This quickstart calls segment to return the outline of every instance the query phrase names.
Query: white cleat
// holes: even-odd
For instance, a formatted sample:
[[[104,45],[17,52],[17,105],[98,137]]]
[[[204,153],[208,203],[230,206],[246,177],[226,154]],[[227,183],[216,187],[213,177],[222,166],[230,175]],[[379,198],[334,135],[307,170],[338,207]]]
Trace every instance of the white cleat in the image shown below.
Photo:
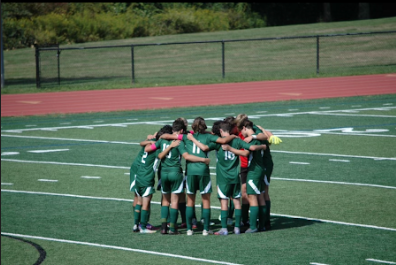
[[[193,230],[187,230],[187,236],[192,236],[193,234]]]

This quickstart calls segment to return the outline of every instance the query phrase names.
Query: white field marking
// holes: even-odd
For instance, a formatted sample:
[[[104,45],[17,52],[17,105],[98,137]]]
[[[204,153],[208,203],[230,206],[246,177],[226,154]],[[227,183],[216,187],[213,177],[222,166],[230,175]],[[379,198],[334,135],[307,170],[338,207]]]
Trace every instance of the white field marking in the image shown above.
[[[34,150],[28,151],[26,152],[35,153],[45,153],[54,152],[69,151],[69,149],[54,149],[52,150]]]
[[[383,104],[385,106],[389,106],[394,104],[392,103],[387,103]]]
[[[329,159],[329,161],[336,162],[350,162],[350,160],[346,160],[336,159]]]
[[[80,139],[66,138],[49,137],[31,136],[10,135],[1,134],[2,137],[8,137],[21,138],[34,139],[53,140],[72,141],[90,142],[101,143],[123,144],[138,145],[140,145],[140,143],[125,142],[113,141],[95,140]]]
[[[235,113],[225,113],[224,115],[228,116],[229,115],[235,115]]]
[[[61,165],[83,166],[100,167],[108,168],[123,169],[130,169],[127,167],[114,166],[98,165],[89,164],[67,163],[58,162],[44,161],[31,161],[25,160],[5,159],[0,159],[3,161],[11,162],[32,163],[48,164]],[[391,186],[387,186],[372,184],[353,183],[345,182],[323,181],[315,180],[297,179],[279,178],[271,177],[274,179],[284,180],[295,181],[318,182],[334,184],[354,185],[361,186],[375,187],[384,188],[396,189],[396,187]],[[210,173],[210,175],[216,175],[216,173]],[[129,173],[124,173],[125,175],[129,175]],[[209,168],[215,169],[215,167],[211,167]]]
[[[165,121],[142,122],[130,122],[126,123],[106,124],[96,124],[81,126],[70,126],[56,127],[38,128],[20,129],[2,130],[2,132],[7,132],[20,133],[25,131],[29,131],[46,130],[55,131],[59,129],[63,129],[88,128],[90,129],[96,127],[102,127],[111,126],[119,124],[130,125],[148,124],[157,125],[165,125],[173,122],[175,120],[163,120]],[[314,113],[319,113],[316,111],[310,111],[306,112],[301,112],[282,114],[263,114],[259,115],[259,113],[253,116],[260,117],[268,117],[273,116],[278,117],[280,116],[291,117],[294,115],[302,115]],[[386,110],[395,109],[396,107],[376,107],[372,108],[368,108],[354,109],[357,110],[363,111],[364,110]],[[207,118],[204,120],[221,120],[225,117],[218,117],[216,118]],[[325,112],[336,112],[349,111],[349,109],[345,110],[340,110],[322,111]],[[193,118],[188,120],[189,123],[193,122]],[[248,115],[249,118],[252,115]],[[136,119],[131,119],[134,120]]]
[[[349,133],[339,132],[341,133],[334,132],[318,131],[322,134],[335,134],[342,135],[346,136],[344,135],[359,136],[366,136],[383,137],[388,137],[392,138],[396,137],[395,135],[387,135],[373,134],[369,133],[371,134],[357,133]],[[278,135],[277,133],[276,135]]]
[[[310,262],[310,264],[315,265],[328,265],[330,264],[326,264],[314,262]]]
[[[14,184],[12,183],[1,183],[1,185],[3,185],[10,186]]]
[[[288,111],[298,111],[298,109],[288,109]]]
[[[69,197],[86,199],[90,199],[107,200],[114,201],[133,202],[133,200],[131,199],[112,198],[108,197],[99,197],[79,195],[65,194],[54,193],[42,192],[24,191],[16,190],[11,190],[1,189],[1,192],[19,193],[24,194],[45,195],[54,196]],[[396,232],[395,228],[382,227],[371,225],[358,224],[321,219],[310,218],[306,217],[298,216],[287,215],[274,213],[271,213],[272,215],[290,218],[304,219],[307,220],[327,223],[338,224],[352,226],[377,229],[383,230],[394,231]],[[221,210],[221,207],[217,206],[211,206],[212,210],[213,209]],[[161,205],[162,202],[152,201],[150,202],[154,204]],[[195,205],[195,207],[200,207],[200,205]]]
[[[241,265],[239,264],[222,261],[211,260],[179,255],[145,250],[139,249],[135,249],[117,246],[85,242],[69,240],[52,238],[37,236],[18,234],[11,233],[1,232],[2,235],[7,235],[16,237],[20,237],[32,239],[44,240],[63,243],[68,243],[73,244],[90,246],[97,247],[112,249],[128,251],[136,252],[155,255],[164,256],[173,258],[177,258],[189,260],[205,262],[210,263],[230,265]]]
[[[396,262],[388,261],[374,259],[370,258],[371,259],[366,259],[366,261],[370,261],[379,263],[392,264],[396,264]]]
[[[345,155],[339,154],[321,153],[300,152],[287,151],[275,150],[271,150],[271,152],[276,153],[298,154],[307,155],[329,156],[343,157],[356,158],[372,159],[377,160],[389,160],[396,161],[396,158],[377,157],[363,156]]]
[[[330,107],[319,107],[319,109],[330,109]]]
[[[125,120],[130,121],[139,120],[135,118],[136,119],[127,119]]]
[[[256,113],[267,113],[267,111],[256,111]]]
[[[44,179],[38,179],[38,181],[45,182],[58,182],[58,180]]]
[[[77,166],[99,167],[106,168],[125,169],[130,169],[130,167],[115,166],[103,165],[88,164],[72,163],[57,162],[47,161],[35,161],[25,160],[7,159],[3,159],[2,157],[1,161],[15,162],[26,163],[48,164],[60,165]]]
[[[25,127],[37,127],[37,125],[25,125]]]
[[[330,113],[316,112],[312,112],[309,114],[316,115],[322,115],[339,116],[345,116],[362,117],[374,117],[391,118],[396,118],[396,116],[394,115],[382,115],[364,114],[354,114],[336,113]]]
[[[288,163],[292,164],[296,164],[307,165],[311,163],[306,162],[295,162],[291,161]]]
[[[20,153],[18,152],[3,152],[1,153],[2,157],[4,155],[17,155]]]
[[[88,179],[99,179],[102,177],[98,176],[81,176],[81,178]]]
[[[126,175],[130,175],[130,172],[125,172],[127,173],[123,173]]]
[[[396,187],[394,186],[389,186],[372,184],[358,183],[345,182],[333,181],[312,180],[306,179],[299,179],[283,178],[271,177],[271,179],[289,181],[295,181],[306,182],[321,183],[336,184],[347,185],[360,186],[373,187],[391,189],[396,189]]]

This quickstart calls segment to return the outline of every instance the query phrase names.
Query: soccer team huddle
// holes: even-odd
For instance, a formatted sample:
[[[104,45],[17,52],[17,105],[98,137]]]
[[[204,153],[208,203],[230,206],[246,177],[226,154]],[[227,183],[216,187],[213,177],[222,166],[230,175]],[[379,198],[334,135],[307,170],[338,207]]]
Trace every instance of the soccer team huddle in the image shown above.
[[[187,120],[183,118],[176,119],[172,125],[166,125],[153,135],[148,135],[146,140],[140,143],[141,149],[131,166],[130,173],[130,191],[135,193],[135,197],[133,205],[134,221],[133,231],[143,233],[155,233],[158,229],[148,223],[150,215],[150,205],[153,193],[155,193],[155,172],[158,176],[158,189],[162,192],[161,205],[161,234],[179,235],[178,228],[186,228],[188,237],[193,235],[197,228],[195,204],[197,190],[201,195],[201,222],[203,226],[202,235],[229,235],[227,225],[232,225],[235,216],[233,234],[254,233],[271,229],[270,216],[271,201],[269,195],[270,178],[274,167],[270,150],[270,144],[278,144],[282,141],[267,130],[249,120],[246,114],[240,114],[235,117],[231,116],[213,123],[212,130],[208,132],[205,120],[201,117],[195,118],[191,126],[192,131],[187,130]],[[209,230],[211,213],[210,200],[212,189],[208,154],[211,150],[216,152],[216,187],[221,206],[221,230],[214,232]],[[181,158],[185,159],[185,171],[183,172]],[[180,211],[181,225],[177,225]]]

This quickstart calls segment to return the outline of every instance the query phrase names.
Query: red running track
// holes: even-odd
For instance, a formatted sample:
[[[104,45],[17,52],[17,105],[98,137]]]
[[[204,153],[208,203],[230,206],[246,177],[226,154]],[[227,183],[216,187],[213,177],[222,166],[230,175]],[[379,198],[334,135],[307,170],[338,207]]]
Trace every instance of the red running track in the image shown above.
[[[20,116],[75,113],[120,111],[131,110],[156,109],[179,107],[188,107],[212,105],[239,104],[257,102],[343,97],[390,94],[396,94],[396,74],[373,75],[287,80],[251,82],[220,84],[162,87],[120,89],[89,91],[61,92],[24,94],[1,95],[1,116]]]

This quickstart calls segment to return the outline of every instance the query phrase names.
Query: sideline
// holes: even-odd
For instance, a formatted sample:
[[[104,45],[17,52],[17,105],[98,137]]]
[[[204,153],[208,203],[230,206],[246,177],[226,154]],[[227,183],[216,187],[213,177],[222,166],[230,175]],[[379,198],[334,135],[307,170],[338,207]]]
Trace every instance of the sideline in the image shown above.
[[[26,235],[9,233],[5,232],[1,232],[1,235],[17,237],[21,237],[25,238],[43,240],[57,242],[74,244],[90,246],[105,248],[120,250],[130,251],[163,256],[169,257],[185,259],[210,263],[230,265],[242,265],[240,264],[232,263],[220,261],[211,260],[179,255],[173,254],[163,253],[159,252],[128,248],[124,247],[116,246],[101,244],[85,242],[69,240],[52,238],[37,236]]]
[[[29,191],[11,190],[1,189],[1,192],[20,193],[24,194],[45,195],[54,196],[71,197],[89,199],[107,200],[114,201],[118,201],[133,202],[133,199],[112,198],[108,197],[99,197],[79,195],[65,194],[56,193],[40,192]],[[302,219],[306,220],[319,222],[326,223],[338,224],[343,225],[361,227],[366,228],[370,228],[382,230],[392,231],[396,232],[396,228],[380,227],[379,226],[359,224],[336,221],[321,219],[298,216],[279,214],[275,213],[271,213],[271,215],[276,216],[291,218]],[[211,206],[212,209],[220,210],[221,208],[218,206]],[[152,203],[160,205],[161,202],[152,201]],[[196,205],[196,207],[200,207],[200,205]]]

